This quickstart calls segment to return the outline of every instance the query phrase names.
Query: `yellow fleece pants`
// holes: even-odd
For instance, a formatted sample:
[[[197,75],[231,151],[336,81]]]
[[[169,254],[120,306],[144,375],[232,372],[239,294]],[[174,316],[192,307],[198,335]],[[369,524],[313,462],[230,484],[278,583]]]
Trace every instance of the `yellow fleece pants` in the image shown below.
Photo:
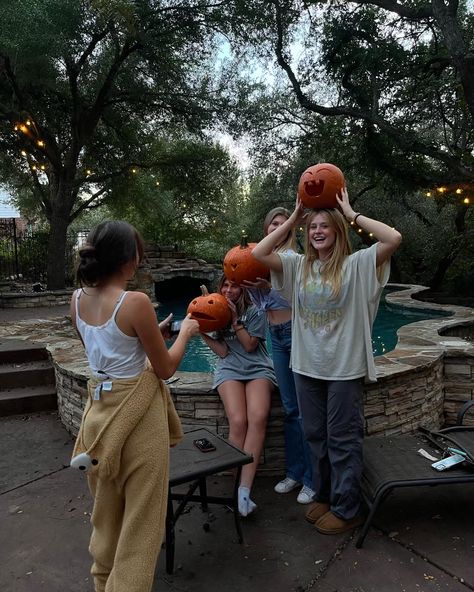
[[[101,479],[94,470],[88,473],[89,486],[95,500],[91,520],[93,529],[89,550],[93,558],[92,572],[96,592],[149,592],[152,588],[156,563],[163,537],[166,517],[169,471],[169,430],[165,397],[155,396],[150,406],[127,439],[122,449],[119,474],[115,479]],[[102,422],[87,421],[88,427],[84,434],[86,441],[92,442],[97,435],[93,432],[100,429]],[[107,398],[113,397],[113,393],[107,393]]]

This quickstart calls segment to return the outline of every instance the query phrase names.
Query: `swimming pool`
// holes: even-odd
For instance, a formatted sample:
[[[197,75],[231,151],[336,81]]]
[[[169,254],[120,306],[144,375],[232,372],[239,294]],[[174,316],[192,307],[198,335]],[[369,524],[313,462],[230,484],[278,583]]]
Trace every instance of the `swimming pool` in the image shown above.
[[[373,352],[375,356],[381,355],[394,349],[397,342],[397,331],[401,326],[418,321],[424,320],[447,315],[437,311],[427,310],[423,311],[389,306],[385,301],[385,293],[395,290],[391,289],[384,292],[374,324],[372,335]],[[191,339],[187,347],[186,353],[178,369],[185,372],[213,372],[217,358],[200,337],[196,337]],[[169,313],[173,313],[174,320],[178,320],[184,317],[190,298],[183,298],[172,302],[164,303],[159,307],[159,319],[165,318]],[[267,346],[271,354],[270,339],[267,339]]]

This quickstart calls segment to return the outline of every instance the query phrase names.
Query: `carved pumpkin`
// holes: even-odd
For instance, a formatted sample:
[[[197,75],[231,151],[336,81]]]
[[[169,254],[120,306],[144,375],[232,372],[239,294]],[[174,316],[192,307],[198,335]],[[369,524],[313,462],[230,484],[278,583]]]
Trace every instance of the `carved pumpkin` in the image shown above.
[[[245,280],[255,282],[258,277],[267,277],[269,273],[268,268],[261,263],[252,255],[252,251],[257,243],[248,243],[245,234],[240,244],[229,250],[225,256],[223,264],[224,269],[224,273],[227,279],[239,285]]]
[[[187,313],[191,314],[191,318],[198,321],[201,332],[207,333],[225,328],[231,322],[231,313],[226,299],[223,295],[216,293],[209,294],[205,286],[201,286],[203,295],[192,300],[188,306]]]
[[[338,207],[336,196],[345,185],[344,175],[338,167],[329,163],[322,163],[312,166],[306,169],[301,176],[298,186],[298,195],[304,205],[310,209],[333,208]]]

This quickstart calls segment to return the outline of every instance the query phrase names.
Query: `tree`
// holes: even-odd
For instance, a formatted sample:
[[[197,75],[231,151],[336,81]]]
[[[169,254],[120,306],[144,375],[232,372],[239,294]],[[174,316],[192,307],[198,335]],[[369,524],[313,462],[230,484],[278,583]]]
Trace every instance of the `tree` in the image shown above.
[[[191,137],[213,122],[223,105],[221,90],[225,86],[211,62],[216,27],[225,20],[224,2],[189,0],[94,0],[19,0],[14,3],[1,0],[2,24],[0,39],[0,170],[2,181],[18,193],[31,191],[49,223],[50,235],[48,254],[48,288],[56,289],[64,286],[64,255],[68,225],[86,209],[98,207],[113,197],[113,190],[122,183],[127,183],[137,170],[151,171],[168,162],[149,156],[157,151],[150,149],[157,139],[177,135]]]
[[[154,157],[162,162],[159,175],[144,171],[129,177],[126,183],[122,183],[114,189],[115,200],[110,207],[114,216],[127,219],[140,228],[145,238],[159,244],[177,244],[185,250],[202,258],[211,256],[213,261],[233,237],[233,228],[238,218],[237,212],[243,200],[240,173],[235,163],[224,149],[210,141],[182,141],[166,142],[154,146]],[[213,246],[202,253],[202,245],[209,241]]]
[[[328,140],[322,159],[328,161],[335,138],[338,145],[353,144],[353,153],[346,151],[334,160],[350,172],[357,183],[356,194],[373,185],[381,189],[392,184],[392,192],[401,196],[422,188],[436,196],[436,203],[432,209],[440,219],[449,220],[450,244],[438,254],[430,280],[432,287],[439,288],[449,268],[467,245],[472,245],[472,211],[465,199],[474,200],[474,48],[474,16],[465,1],[423,0],[402,3],[395,0],[355,1],[273,0],[269,2],[240,3],[236,8],[237,35],[253,46],[254,54],[268,62],[271,58],[286,78],[286,84],[279,78],[274,94],[258,99],[261,104],[273,103],[272,120],[262,120],[260,127],[275,135],[275,128],[285,131],[276,142],[272,139],[272,147],[280,163],[293,158],[302,138],[324,131],[325,121],[330,118],[340,120],[339,134]],[[400,196],[399,205],[413,207],[419,219],[424,214],[415,202],[404,202]],[[314,156],[299,172],[314,160]]]

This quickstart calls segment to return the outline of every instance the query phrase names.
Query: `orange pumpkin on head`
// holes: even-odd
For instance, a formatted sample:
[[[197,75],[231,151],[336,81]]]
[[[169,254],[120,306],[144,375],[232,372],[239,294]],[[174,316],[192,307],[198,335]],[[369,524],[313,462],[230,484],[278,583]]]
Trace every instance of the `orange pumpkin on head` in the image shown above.
[[[298,195],[302,202],[307,208],[315,209],[328,208],[328,209],[339,207],[335,196],[340,193],[345,184],[344,176],[341,170],[337,167],[329,163],[322,163],[312,166],[306,169],[301,176],[298,186]]]
[[[223,264],[224,274],[227,279],[239,285],[241,285],[244,280],[252,282],[255,282],[258,277],[267,277],[269,273],[269,269],[261,263],[252,255],[252,251],[258,243],[248,243],[246,235],[243,235],[240,245],[238,245],[229,250],[225,256]]]
[[[191,314],[191,318],[197,320],[199,324],[200,331],[205,333],[223,329],[231,322],[231,312],[226,299],[223,295],[216,293],[209,294],[206,286],[201,286],[202,295],[192,300],[189,304],[186,313]]]

